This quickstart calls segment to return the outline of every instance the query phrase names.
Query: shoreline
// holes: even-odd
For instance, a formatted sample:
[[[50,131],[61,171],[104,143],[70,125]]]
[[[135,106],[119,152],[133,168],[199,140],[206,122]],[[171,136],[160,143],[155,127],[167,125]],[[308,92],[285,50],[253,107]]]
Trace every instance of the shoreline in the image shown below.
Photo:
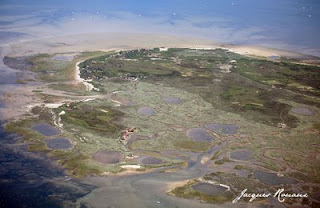
[[[298,64],[313,65],[320,66],[320,57],[317,57],[283,50],[257,46],[243,45],[234,45],[222,44],[207,40],[182,37],[181,38],[168,36],[142,35],[133,34],[133,38],[128,34],[121,34],[118,36],[109,33],[95,34],[77,35],[53,38],[47,38],[29,41],[13,43],[9,44],[1,57],[10,56],[16,57],[21,56],[31,56],[35,54],[44,53],[52,54],[59,53],[68,53],[92,51],[101,51],[106,52],[110,51],[131,50],[142,48],[150,49],[155,47],[176,48],[185,48],[211,50],[219,48],[243,55],[263,58],[267,58],[271,56],[277,56],[287,58],[292,58],[301,59]],[[41,88],[45,94],[47,90],[44,83],[40,86],[35,87],[31,84],[27,83],[22,86],[13,83],[4,85],[15,94],[9,98],[2,99],[7,106],[0,109],[0,114],[3,114],[4,120],[8,121],[17,119],[28,111],[23,106],[27,105],[29,106],[39,102],[38,98],[34,97],[37,95],[32,91]],[[86,91],[91,91],[97,89],[89,81],[81,78],[79,64],[86,60],[79,60],[74,67],[74,84],[84,84]],[[74,43],[75,37],[79,37],[80,44],[66,44],[70,42]],[[62,45],[60,42],[64,37],[66,39]],[[50,41],[52,45],[45,44],[46,41]],[[152,41],[154,37],[158,37],[157,41]],[[53,46],[59,42],[59,46],[53,47]],[[85,37],[86,42],[81,42]],[[15,102],[12,101],[12,97],[14,97]]]
[[[37,50],[29,50],[28,41],[26,48],[18,45],[22,43],[11,44],[11,50],[7,50],[1,57],[9,56],[18,57],[16,56],[28,55],[30,56],[36,53],[43,53],[48,52],[49,54],[77,52],[94,51],[101,51],[106,52],[110,51],[131,50],[142,48],[164,47],[171,48],[187,48],[194,49],[211,50],[219,48],[231,51],[232,52],[247,56],[251,56],[263,58],[267,58],[271,56],[275,56],[291,58],[305,58],[307,57],[316,58],[316,60],[308,59],[303,60],[297,64],[313,65],[318,66],[320,65],[320,58],[288,51],[255,46],[233,45],[222,45],[208,42],[204,43],[200,42],[187,43],[177,42],[165,43],[161,45],[157,44],[152,44],[150,45],[143,43],[144,46],[138,47],[134,45],[140,43],[134,43],[126,46],[122,45],[118,47],[114,46],[114,45],[101,48],[101,40],[99,40],[95,43],[100,45],[100,47],[93,48],[89,48],[84,45],[77,50],[71,46],[65,44],[62,48],[46,51],[42,51],[42,48]],[[6,107],[1,107],[0,112],[3,116],[5,121],[8,122],[12,120],[18,119],[30,110],[22,106],[23,105],[31,106],[40,102],[36,97],[36,93],[32,91],[41,88],[45,94],[48,90],[43,82],[41,86],[33,86],[32,84],[27,83],[22,86],[13,83],[11,84],[5,84],[6,87],[11,89],[10,92],[14,92],[13,96],[11,95],[2,99]],[[74,67],[74,84],[84,84],[86,91],[91,91],[97,89],[87,80],[81,78],[79,64],[86,60],[79,60]],[[10,105],[12,101],[13,103],[12,96],[15,102]],[[17,52],[17,45],[20,50]],[[25,96],[26,92],[30,96]],[[11,117],[9,114],[11,112]]]
[[[163,47],[176,48],[180,47],[191,48],[224,48],[245,55],[256,55],[258,54],[265,57],[272,55],[300,57],[320,59],[320,57],[299,52],[290,51],[285,49],[279,49],[265,46],[241,44],[235,45],[217,42],[208,39],[192,37],[149,34],[131,33],[133,34],[113,33],[90,33],[86,34],[71,35],[28,40],[21,42],[14,42],[5,46],[15,49],[12,52],[6,55],[13,56],[30,55],[38,53],[64,53],[90,51],[97,51],[124,50],[144,48]]]
[[[80,73],[81,75],[79,64],[80,64],[86,60],[83,60],[78,62],[75,65],[75,74],[74,78],[77,84],[80,83],[82,83],[85,87],[87,92],[88,91],[93,91],[91,90],[95,89],[93,85],[86,80],[80,77]]]

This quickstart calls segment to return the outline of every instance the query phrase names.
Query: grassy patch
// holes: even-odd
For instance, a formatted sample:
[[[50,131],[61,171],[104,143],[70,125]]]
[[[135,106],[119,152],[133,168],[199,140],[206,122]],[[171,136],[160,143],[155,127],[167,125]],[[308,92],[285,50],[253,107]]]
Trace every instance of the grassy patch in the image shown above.
[[[320,131],[320,123],[315,123],[312,125],[314,126],[312,127],[318,131]]]
[[[57,151],[52,151],[49,155],[57,159],[59,163],[60,164],[67,168],[68,172],[72,175],[78,178],[82,178],[85,176],[92,175],[97,174],[95,175],[101,174],[101,168],[96,165],[92,165],[92,163],[89,157],[84,155],[80,153],[73,152]]]
[[[87,90],[86,92],[86,87],[84,85],[80,84],[66,84],[60,83],[58,84],[51,84],[50,83],[49,88],[51,88],[55,90],[59,90],[67,92],[71,92],[78,93],[80,95],[86,95],[90,93]]]
[[[181,187],[176,188],[167,194],[172,195],[179,197],[186,198],[193,198],[206,202],[211,203],[222,204],[226,202],[231,202],[235,195],[232,192],[228,191],[218,195],[210,195],[194,190],[191,186],[196,183],[194,182],[190,182],[186,185]]]
[[[23,137],[23,141],[33,141],[31,142],[37,141],[41,141],[44,137],[41,135],[30,129],[31,127],[37,120],[33,119],[27,119],[23,120],[13,121],[5,125],[5,129],[7,132],[11,132],[16,133]]]
[[[123,113],[109,107],[105,106],[101,108],[95,108],[97,107],[85,103],[81,103],[77,104],[76,103],[72,103],[69,108],[65,106],[60,108],[66,112],[62,117],[61,115],[62,123],[68,126],[77,126],[94,132],[98,132],[99,134],[110,135],[117,135],[121,133],[119,132],[125,128],[122,125],[118,124],[120,119],[123,115]],[[103,110],[108,113],[102,113],[100,109],[104,109]]]
[[[222,158],[224,159],[217,160],[216,159],[215,164],[220,165],[224,164],[225,163],[231,162],[231,160],[227,157]]]

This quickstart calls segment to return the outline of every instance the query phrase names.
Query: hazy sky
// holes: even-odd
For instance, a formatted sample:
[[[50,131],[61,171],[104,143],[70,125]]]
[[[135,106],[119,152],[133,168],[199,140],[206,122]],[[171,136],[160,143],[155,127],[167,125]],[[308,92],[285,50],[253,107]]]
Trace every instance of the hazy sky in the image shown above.
[[[0,0],[0,37],[2,43],[18,38],[33,38],[51,36],[59,36],[69,34],[100,32],[133,32],[184,35],[206,38],[221,42],[240,44],[256,44],[303,52],[320,56],[320,5],[320,1],[316,0],[188,0],[88,0],[47,0]]]

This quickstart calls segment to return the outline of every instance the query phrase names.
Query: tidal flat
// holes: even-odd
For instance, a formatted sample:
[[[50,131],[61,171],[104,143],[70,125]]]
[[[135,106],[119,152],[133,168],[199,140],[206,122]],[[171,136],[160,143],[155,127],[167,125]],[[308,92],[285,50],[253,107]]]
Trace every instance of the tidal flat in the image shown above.
[[[300,64],[297,60],[290,60],[281,57],[274,59],[241,55],[221,48],[207,50],[184,48],[170,48],[165,50],[158,48],[111,52],[90,52],[74,55],[73,59],[54,54],[42,54],[31,57],[15,58],[20,65],[21,60],[28,60],[28,65],[38,80],[49,83],[47,88],[36,94],[48,104],[59,103],[54,109],[42,104],[33,107],[29,113],[20,119],[7,124],[5,130],[21,134],[30,151],[41,152],[58,161],[72,177],[81,178],[129,172],[124,167],[138,167],[137,172],[142,175],[154,171],[157,178],[163,172],[164,181],[170,183],[176,175],[176,180],[187,179],[191,181],[185,185],[168,191],[169,195],[194,199],[216,204],[227,203],[243,189],[274,190],[279,183],[265,183],[272,180],[259,173],[271,174],[279,180],[289,178],[296,182],[285,184],[288,191],[303,191],[302,187],[309,183],[317,188],[320,180],[320,168],[314,165],[319,163],[319,100],[320,92],[318,87],[320,66]],[[79,69],[81,78],[91,83],[96,90],[88,91],[80,82],[74,82],[74,67],[80,60]],[[67,138],[70,143],[65,148],[50,148],[47,141],[54,141],[58,138]],[[316,198],[310,197],[306,203],[313,207],[318,203]],[[285,203],[298,204],[302,202],[293,199]],[[230,188],[215,188],[220,184],[223,184]],[[240,174],[243,170],[247,171],[247,178]],[[58,129],[52,133],[50,127]],[[171,169],[173,173],[165,175]],[[49,131],[42,132],[45,127]]]

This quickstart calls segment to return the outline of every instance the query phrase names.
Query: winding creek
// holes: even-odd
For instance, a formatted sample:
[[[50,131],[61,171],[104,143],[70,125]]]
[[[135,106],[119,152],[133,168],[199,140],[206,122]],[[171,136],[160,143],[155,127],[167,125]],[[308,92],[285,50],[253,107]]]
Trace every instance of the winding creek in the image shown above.
[[[77,207],[85,206],[88,207],[135,207],[139,208],[150,207],[191,207],[189,208],[198,207],[220,207],[222,206],[211,204],[201,203],[197,200],[186,199],[169,196],[166,194],[171,184],[177,184],[186,180],[200,177],[212,172],[212,167],[207,166],[209,163],[203,163],[203,157],[209,157],[221,148],[221,147],[227,143],[225,143],[213,147],[207,152],[209,153],[195,154],[194,160],[191,159],[186,167],[176,172],[166,172],[164,171],[173,167],[169,167],[159,168],[150,173],[134,174],[130,174],[118,176],[115,175],[103,177],[89,177],[84,180],[88,183],[99,186],[89,194],[77,200]],[[225,206],[229,206],[226,202]]]

